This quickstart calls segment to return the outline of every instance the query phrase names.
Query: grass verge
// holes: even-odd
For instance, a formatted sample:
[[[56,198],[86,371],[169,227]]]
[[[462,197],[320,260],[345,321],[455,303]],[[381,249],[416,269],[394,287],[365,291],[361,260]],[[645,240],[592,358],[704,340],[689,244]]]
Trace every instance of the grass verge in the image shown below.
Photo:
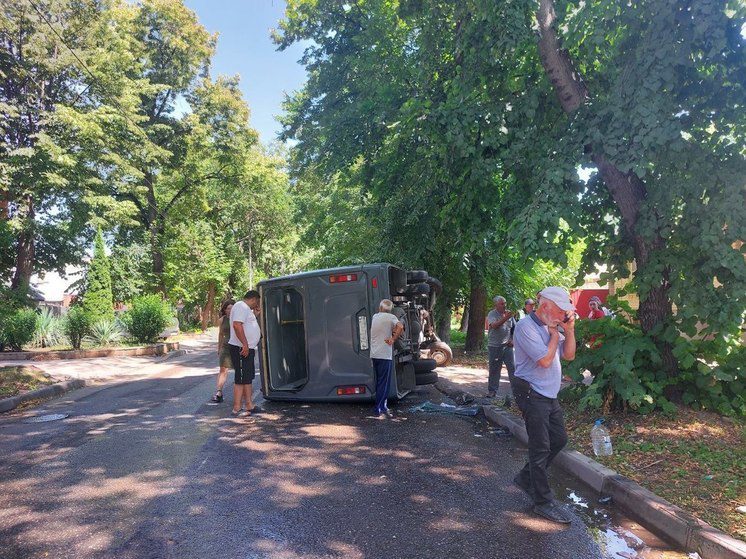
[[[740,422],[711,413],[680,407],[673,417],[658,412],[646,415],[618,412],[609,414],[605,418],[613,440],[614,454],[608,457],[595,457],[596,460],[626,476],[719,529],[737,538],[746,540],[746,514],[737,512],[737,507],[746,505],[746,422]],[[593,457],[590,430],[598,414],[587,410],[580,412],[576,401],[564,401],[563,406],[571,446],[586,455]]]
[[[9,366],[7,367],[0,367],[0,398],[7,398],[17,395],[22,392],[39,388],[56,382],[38,368],[31,366]]]

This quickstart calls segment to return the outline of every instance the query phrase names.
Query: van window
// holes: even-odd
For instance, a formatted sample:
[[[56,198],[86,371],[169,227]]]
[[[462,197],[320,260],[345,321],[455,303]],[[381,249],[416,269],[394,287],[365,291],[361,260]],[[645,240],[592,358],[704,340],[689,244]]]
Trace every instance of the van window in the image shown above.
[[[296,390],[304,385],[308,380],[306,352],[306,339],[303,300],[302,294],[294,288],[276,288],[268,291],[265,296],[265,310],[267,334],[267,339],[272,341],[268,344],[269,378],[271,388],[275,390]]]

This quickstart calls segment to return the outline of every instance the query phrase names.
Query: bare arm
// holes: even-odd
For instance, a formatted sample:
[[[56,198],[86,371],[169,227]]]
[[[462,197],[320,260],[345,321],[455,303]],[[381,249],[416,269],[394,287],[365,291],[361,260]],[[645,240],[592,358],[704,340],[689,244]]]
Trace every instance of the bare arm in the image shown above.
[[[576,352],[576,341],[574,328],[575,320],[574,312],[564,325],[565,334],[565,338],[563,346],[563,352],[561,356],[563,359],[569,361],[574,360]]]
[[[218,326],[219,330],[218,341],[218,352],[222,348],[225,342],[225,337],[222,329],[222,325],[223,321],[227,320],[227,316],[221,316],[219,320]]]
[[[386,339],[385,342],[389,345],[393,345],[400,336],[404,329],[402,322],[398,322],[393,329],[391,337]]]
[[[248,356],[248,344],[243,327],[243,322],[239,321],[233,321],[233,327],[236,335],[241,342],[242,346],[241,354],[244,356]]]
[[[499,328],[508,320],[513,316],[512,312],[507,312],[503,314],[503,315],[499,320],[495,322],[489,323],[489,328],[495,329]]]

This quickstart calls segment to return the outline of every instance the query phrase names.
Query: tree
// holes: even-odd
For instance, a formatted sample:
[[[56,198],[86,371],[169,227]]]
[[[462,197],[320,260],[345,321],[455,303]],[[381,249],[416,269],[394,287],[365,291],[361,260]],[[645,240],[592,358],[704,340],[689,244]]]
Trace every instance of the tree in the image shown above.
[[[633,258],[636,266],[634,281],[641,299],[638,316],[643,331],[653,337],[663,357],[664,368],[671,376],[679,369],[674,348],[680,330],[694,336],[697,322],[706,322],[711,332],[732,332],[742,319],[746,304],[746,262],[742,243],[746,230],[742,215],[746,162],[742,132],[746,115],[743,105],[746,58],[742,30],[746,7],[713,0],[695,3],[652,0],[618,8],[615,3],[591,2],[581,8],[568,3],[558,15],[553,1],[541,0],[536,16],[539,28],[538,50],[541,62],[569,122],[566,136],[575,141],[598,170],[606,195],[605,211],[618,219],[615,237],[600,244],[619,270]],[[675,320],[672,315],[672,302],[678,307]],[[595,226],[588,233],[600,233]]]
[[[84,310],[90,314],[93,319],[114,319],[112,284],[109,260],[106,254],[103,237],[100,227],[96,233],[93,255],[88,268],[85,279],[85,288],[82,305]]]
[[[0,248],[13,254],[12,287],[25,289],[34,271],[56,270],[62,273],[66,264],[79,261],[86,236],[87,201],[92,173],[76,147],[67,144],[67,137],[74,131],[98,126],[101,112],[111,112],[108,99],[95,81],[105,64],[118,58],[108,40],[112,35],[103,16],[106,3],[85,0],[78,2],[55,2],[42,8],[28,0],[9,0],[0,9],[0,113],[3,125],[0,146],[0,219],[5,222],[0,231],[13,237],[9,248]],[[120,76],[111,72],[107,82],[117,84]]]

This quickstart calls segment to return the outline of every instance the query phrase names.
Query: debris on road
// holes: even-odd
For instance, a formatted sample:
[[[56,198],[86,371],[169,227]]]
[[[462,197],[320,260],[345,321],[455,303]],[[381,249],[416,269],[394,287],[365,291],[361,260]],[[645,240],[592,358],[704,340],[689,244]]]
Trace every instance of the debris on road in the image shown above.
[[[457,406],[445,403],[435,404],[429,401],[427,401],[419,405],[410,408],[410,412],[442,413],[469,416],[476,416],[479,412],[479,406]]]

